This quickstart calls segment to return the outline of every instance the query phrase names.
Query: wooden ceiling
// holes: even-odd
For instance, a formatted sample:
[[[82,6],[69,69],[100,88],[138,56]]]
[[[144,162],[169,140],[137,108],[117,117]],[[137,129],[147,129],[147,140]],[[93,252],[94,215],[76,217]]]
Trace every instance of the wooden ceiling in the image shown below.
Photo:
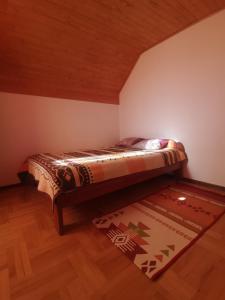
[[[1,0],[0,11],[0,91],[36,95],[111,103],[118,103],[118,95],[139,55],[156,44],[196,22],[225,7],[225,0],[7,0]]]

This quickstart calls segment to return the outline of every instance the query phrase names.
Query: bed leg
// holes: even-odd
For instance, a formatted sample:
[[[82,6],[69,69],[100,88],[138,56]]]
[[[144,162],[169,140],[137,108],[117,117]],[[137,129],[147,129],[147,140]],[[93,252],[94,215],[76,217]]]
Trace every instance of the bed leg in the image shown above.
[[[182,168],[179,169],[175,171],[174,172],[175,177],[176,181],[180,181],[182,178]]]
[[[57,231],[59,235],[63,235],[64,231],[63,216],[63,209],[59,204],[55,203],[54,206],[54,220],[56,228]]]

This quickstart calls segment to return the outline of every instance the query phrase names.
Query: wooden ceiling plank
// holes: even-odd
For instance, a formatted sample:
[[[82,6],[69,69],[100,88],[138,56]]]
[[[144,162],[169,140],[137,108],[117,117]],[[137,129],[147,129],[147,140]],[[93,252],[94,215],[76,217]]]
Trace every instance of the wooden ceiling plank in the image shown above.
[[[56,0],[9,0],[6,5],[0,7],[0,40],[1,44],[0,53],[1,72],[0,77],[0,90],[7,91],[67,98],[98,101],[118,104],[118,95],[126,79],[141,53],[167,38],[219,10],[225,8],[225,0],[142,0],[138,1],[128,0],[92,0],[80,1],[66,0],[62,1]]]

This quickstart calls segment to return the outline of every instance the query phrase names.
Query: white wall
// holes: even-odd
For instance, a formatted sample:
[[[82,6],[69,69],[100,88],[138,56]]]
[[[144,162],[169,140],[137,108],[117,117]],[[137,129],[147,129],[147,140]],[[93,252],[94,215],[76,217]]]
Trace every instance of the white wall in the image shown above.
[[[184,176],[214,184],[225,186],[225,9],[223,11],[212,16],[167,40],[142,54],[120,94],[120,137],[134,136],[153,137],[165,137],[178,139],[184,143],[189,159],[188,167]]]
[[[85,148],[96,148],[113,145],[118,141],[119,134],[118,105],[106,104],[92,102],[78,101],[14,94],[0,93],[0,139],[1,143],[0,148],[0,186],[11,184],[18,182],[16,174],[25,158],[29,155],[40,152],[54,152],[67,151]]]

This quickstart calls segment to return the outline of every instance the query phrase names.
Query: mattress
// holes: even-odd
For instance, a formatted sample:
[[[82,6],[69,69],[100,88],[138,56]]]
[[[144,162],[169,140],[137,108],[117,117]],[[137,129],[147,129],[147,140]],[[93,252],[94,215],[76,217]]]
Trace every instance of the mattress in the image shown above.
[[[53,201],[59,194],[74,191],[85,186],[115,178],[164,167],[173,165],[186,159],[186,154],[183,150],[166,148],[159,150],[140,150],[131,148],[113,147],[96,150],[90,150],[69,152],[58,154],[45,153],[33,155],[27,158],[18,175],[20,178],[29,173],[33,176],[38,183],[38,190],[47,193]]]

